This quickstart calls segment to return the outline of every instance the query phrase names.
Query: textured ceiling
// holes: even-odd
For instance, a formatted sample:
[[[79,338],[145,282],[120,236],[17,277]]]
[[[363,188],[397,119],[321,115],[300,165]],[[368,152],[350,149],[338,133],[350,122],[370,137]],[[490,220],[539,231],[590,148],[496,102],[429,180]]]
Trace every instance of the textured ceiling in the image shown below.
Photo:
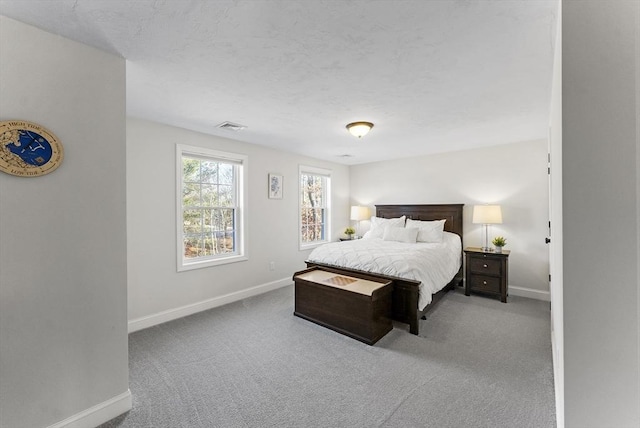
[[[0,14],[127,58],[127,101],[128,115],[347,164],[353,164],[542,138],[547,136],[557,0],[399,1],[273,0],[269,1],[139,0],[0,0]],[[346,123],[359,120],[372,121],[376,126],[360,141],[345,131]],[[223,120],[243,124],[249,128],[236,132],[215,128]]]

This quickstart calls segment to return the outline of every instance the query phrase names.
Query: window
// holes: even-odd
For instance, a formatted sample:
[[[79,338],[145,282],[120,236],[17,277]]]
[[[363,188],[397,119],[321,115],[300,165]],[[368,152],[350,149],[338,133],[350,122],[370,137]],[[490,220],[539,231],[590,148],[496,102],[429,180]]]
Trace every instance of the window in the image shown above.
[[[310,167],[300,166],[299,174],[300,178],[300,205],[299,225],[300,235],[300,249],[306,249],[330,241],[329,225],[330,213],[330,177],[331,171],[327,170]]]
[[[178,271],[186,270],[233,262],[247,259],[244,249],[244,214],[246,210],[244,198],[246,192],[244,188],[247,160],[246,156],[222,152],[196,147],[177,145],[177,180],[178,186],[177,217]]]

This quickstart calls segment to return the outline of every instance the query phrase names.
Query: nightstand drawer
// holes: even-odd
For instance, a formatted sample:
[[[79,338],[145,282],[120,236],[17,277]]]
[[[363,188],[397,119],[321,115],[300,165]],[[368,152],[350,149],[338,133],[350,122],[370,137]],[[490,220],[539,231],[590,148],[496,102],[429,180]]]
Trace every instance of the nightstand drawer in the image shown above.
[[[482,291],[496,293],[501,293],[501,278],[497,277],[486,276],[480,275],[474,275],[470,277],[470,288],[475,291]]]
[[[501,260],[497,259],[476,257],[469,257],[468,262],[469,263],[468,268],[473,274],[494,275],[498,276],[502,275],[501,268],[502,265]]]

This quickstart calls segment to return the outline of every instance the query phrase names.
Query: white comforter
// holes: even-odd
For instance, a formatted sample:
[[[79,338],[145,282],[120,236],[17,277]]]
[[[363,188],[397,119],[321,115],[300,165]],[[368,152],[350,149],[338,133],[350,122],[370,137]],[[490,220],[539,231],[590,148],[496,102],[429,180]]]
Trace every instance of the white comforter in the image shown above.
[[[444,232],[443,243],[404,243],[392,241],[385,241],[379,238],[363,239],[331,243],[318,247],[312,251],[308,259],[310,261],[375,273],[420,281],[418,306],[420,311],[431,302],[432,295],[448,284],[458,271],[461,265],[461,241],[458,235],[452,233]]]

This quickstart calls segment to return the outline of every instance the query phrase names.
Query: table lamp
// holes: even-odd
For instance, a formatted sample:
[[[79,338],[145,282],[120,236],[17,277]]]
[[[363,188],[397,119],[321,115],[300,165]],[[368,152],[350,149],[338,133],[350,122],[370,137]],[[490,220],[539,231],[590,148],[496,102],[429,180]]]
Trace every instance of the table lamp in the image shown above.
[[[484,245],[482,248],[483,251],[492,251],[488,245],[488,228],[490,224],[502,224],[502,214],[500,205],[475,205],[473,209],[473,213],[472,224],[483,224],[485,227],[485,234]]]
[[[351,206],[350,219],[357,221],[356,234],[357,237],[359,233],[360,221],[367,220],[370,216],[370,211],[368,207],[364,206]]]

